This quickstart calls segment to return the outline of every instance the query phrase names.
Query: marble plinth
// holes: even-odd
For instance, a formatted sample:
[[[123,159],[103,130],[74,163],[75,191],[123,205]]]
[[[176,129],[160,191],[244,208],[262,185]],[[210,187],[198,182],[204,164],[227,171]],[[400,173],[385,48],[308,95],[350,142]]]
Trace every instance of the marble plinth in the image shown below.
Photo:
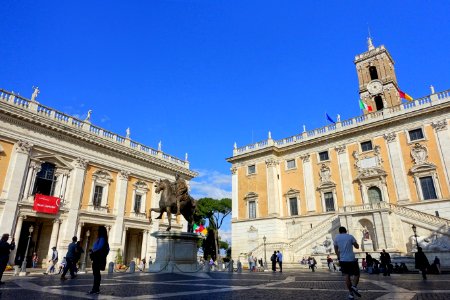
[[[157,239],[157,246],[156,257],[154,263],[150,265],[148,271],[151,272],[179,273],[188,272],[197,272],[200,268],[197,261],[197,243],[199,239],[203,239],[203,237],[195,233],[175,232],[159,231],[151,234],[151,235]]]
[[[363,240],[362,245],[362,250],[366,252],[374,251],[373,243],[372,240]]]

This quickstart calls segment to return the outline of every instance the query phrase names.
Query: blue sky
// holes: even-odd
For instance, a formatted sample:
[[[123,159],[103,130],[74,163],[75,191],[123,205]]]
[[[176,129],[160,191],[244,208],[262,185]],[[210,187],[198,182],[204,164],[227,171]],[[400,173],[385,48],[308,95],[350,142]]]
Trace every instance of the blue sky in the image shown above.
[[[301,133],[303,123],[310,130],[326,125],[325,112],[334,117],[340,113],[342,120],[359,115],[357,78],[353,61],[355,55],[366,51],[367,28],[369,24],[375,45],[384,44],[394,58],[399,84],[404,91],[416,98],[429,94],[429,85],[433,84],[437,91],[449,89],[450,45],[450,1],[309,1],[277,1],[153,0],[144,1],[3,1],[0,22],[0,87],[30,97],[33,84],[40,87],[39,101],[58,110],[84,118],[89,108],[93,111],[91,120],[94,124],[123,135],[128,126],[131,130],[131,138],[155,148],[161,139],[163,151],[181,158],[188,152],[192,169],[199,171],[200,176],[191,183],[194,196],[226,197],[231,195],[230,165],[224,159],[231,156],[234,141],[239,146],[266,139],[269,129],[274,140]],[[229,236],[229,223],[222,235]]]

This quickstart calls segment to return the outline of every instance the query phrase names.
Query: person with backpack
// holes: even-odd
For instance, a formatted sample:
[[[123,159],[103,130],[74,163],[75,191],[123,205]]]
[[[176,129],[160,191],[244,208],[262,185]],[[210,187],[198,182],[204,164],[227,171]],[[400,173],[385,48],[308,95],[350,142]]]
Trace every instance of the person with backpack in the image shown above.
[[[98,231],[98,237],[94,244],[92,249],[90,251],[90,257],[92,261],[92,268],[94,279],[92,290],[87,293],[89,294],[99,294],[100,292],[101,275],[100,271],[105,270],[106,266],[106,259],[110,249],[108,242],[108,237],[106,227],[102,226],[99,226]]]

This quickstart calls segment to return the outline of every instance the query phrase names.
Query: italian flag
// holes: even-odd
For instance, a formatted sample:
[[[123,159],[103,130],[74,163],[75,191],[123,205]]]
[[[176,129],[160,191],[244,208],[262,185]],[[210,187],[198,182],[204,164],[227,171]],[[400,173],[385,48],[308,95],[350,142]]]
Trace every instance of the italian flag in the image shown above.
[[[202,224],[198,225],[194,223],[193,228],[194,232],[204,234],[202,235],[206,235],[208,231],[207,230]]]
[[[360,99],[359,102],[360,109],[366,110],[370,112],[373,111],[372,106],[368,105],[365,103]]]
[[[413,101],[413,98],[411,96],[397,88],[397,90],[399,94],[400,98],[402,98],[409,101]]]

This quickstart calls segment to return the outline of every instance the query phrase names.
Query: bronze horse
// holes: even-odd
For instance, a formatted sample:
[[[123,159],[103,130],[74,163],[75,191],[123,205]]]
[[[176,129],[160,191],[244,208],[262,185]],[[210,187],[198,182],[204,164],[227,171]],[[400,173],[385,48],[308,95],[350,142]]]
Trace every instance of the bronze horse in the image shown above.
[[[169,224],[167,231],[171,231],[171,214],[177,212],[176,195],[170,181],[166,179],[161,180],[155,183],[155,192],[158,193],[162,192],[159,203],[159,208],[151,208],[149,212],[151,217],[151,212],[153,211],[161,214],[155,219],[160,219],[165,211]],[[188,228],[187,232],[193,232],[194,216],[196,205],[195,201],[190,195],[188,201],[181,201],[180,206],[180,212],[188,223]]]

